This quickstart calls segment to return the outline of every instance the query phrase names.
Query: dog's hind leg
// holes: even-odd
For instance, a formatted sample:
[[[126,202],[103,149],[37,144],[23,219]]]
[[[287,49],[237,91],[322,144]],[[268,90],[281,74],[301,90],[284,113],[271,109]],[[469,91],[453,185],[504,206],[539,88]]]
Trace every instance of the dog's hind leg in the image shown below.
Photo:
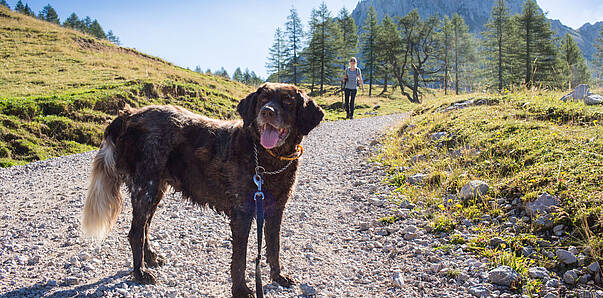
[[[145,284],[155,284],[156,280],[153,274],[145,268],[143,263],[144,255],[144,245],[146,236],[145,229],[154,209],[154,203],[157,197],[160,193],[158,183],[160,179],[144,179],[141,174],[137,178],[131,187],[131,198],[133,211],[131,228],[128,236],[132,251],[133,261],[133,274],[135,279],[139,282]]]
[[[145,225],[145,230],[144,253],[144,258],[145,266],[152,268],[154,267],[163,266],[165,263],[165,258],[152,250],[150,244],[150,238],[149,234],[151,222],[158,205],[163,197],[167,188],[167,184],[165,182],[161,182],[158,193],[153,203],[151,208],[150,215]]]
[[[252,216],[250,213],[244,212],[236,209],[232,211],[230,224],[232,235],[232,255],[231,268],[232,290],[233,297],[253,297],[252,292],[247,286],[245,282],[246,255],[247,251],[248,238],[251,226]]]
[[[283,212],[283,208],[278,208],[275,210],[266,210],[264,233],[266,240],[266,253],[267,261],[270,266],[270,275],[272,280],[284,287],[291,287],[293,284],[293,280],[281,274],[280,259],[279,252],[280,254],[280,231]]]

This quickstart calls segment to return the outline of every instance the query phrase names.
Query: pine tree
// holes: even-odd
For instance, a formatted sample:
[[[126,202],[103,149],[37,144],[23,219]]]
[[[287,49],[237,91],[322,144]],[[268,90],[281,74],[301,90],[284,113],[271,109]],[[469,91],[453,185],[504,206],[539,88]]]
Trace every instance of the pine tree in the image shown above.
[[[393,20],[389,15],[385,15],[381,22],[376,39],[376,49],[377,63],[380,67],[379,69],[384,80],[383,90],[381,94],[387,93],[389,75],[393,72],[393,67],[394,61],[397,61],[398,57],[402,51],[402,42],[400,38],[400,33],[396,25]]]
[[[376,39],[378,31],[378,26],[379,26],[375,10],[372,5],[369,10],[363,26],[363,30],[362,37],[363,42],[361,46],[361,51],[364,58],[368,74],[369,84],[369,96],[371,96],[372,91],[372,87],[374,80],[374,72],[376,64],[376,55],[375,51],[376,45]]]
[[[286,64],[288,68],[288,73],[291,78],[291,82],[296,85],[297,85],[300,80],[301,75],[298,69],[300,65],[299,57],[302,49],[303,28],[302,23],[295,8],[291,8],[289,16],[287,18],[285,33],[288,43],[286,51]]]
[[[26,10],[24,5],[23,4],[21,0],[19,0],[16,4],[14,8],[14,11],[19,13],[26,14]]]
[[[88,27],[88,33],[94,36],[99,39],[106,39],[106,35],[99,23],[95,18],[94,22],[93,20]]]
[[[10,7],[8,3],[7,4],[6,0],[1,0],[0,3],[0,5],[2,5],[10,9]]]
[[[30,16],[35,17],[35,13],[34,12],[28,5],[29,4],[25,4],[25,5],[24,9],[23,14]]]
[[[343,64],[343,68],[345,68],[349,59],[357,54],[358,40],[357,27],[354,20],[351,16],[345,7],[340,10],[337,20],[340,30],[341,28],[342,38],[341,63]]]
[[[593,56],[593,60],[592,62],[596,73],[599,80],[603,79],[603,28],[602,26],[599,33],[599,37],[596,40],[594,45],[595,47],[595,53]]]
[[[513,68],[509,65],[514,62],[513,55],[513,45],[518,44],[513,40],[517,37],[513,33],[513,29],[508,9],[505,0],[496,0],[496,3],[492,10],[489,22],[485,25],[486,29],[483,34],[484,36],[484,47],[486,55],[486,63],[491,71],[487,76],[492,81],[496,83],[498,91],[502,92],[504,88],[508,87],[510,80],[510,73]]]
[[[243,78],[243,74],[240,67],[237,67],[234,72],[233,75],[232,79],[235,81],[240,82],[242,82]]]
[[[572,37],[567,33],[560,44],[561,52],[561,56],[567,70],[569,74],[568,78],[569,88],[571,89],[580,84],[587,84],[590,79],[590,73],[589,71],[582,53],[580,49]]]
[[[521,15],[513,17],[514,22],[518,29],[518,35],[521,40],[519,58],[524,62],[524,83],[529,87],[535,83],[539,83],[551,87],[557,87],[561,85],[559,80],[560,76],[557,68],[560,64],[557,51],[552,39],[553,35],[550,24],[534,0],[525,0]]]
[[[337,23],[333,19],[329,10],[324,2],[322,2],[318,9],[314,9],[312,12],[312,26],[311,30],[313,34],[312,39],[314,39],[314,49],[316,52],[319,66],[317,76],[320,83],[320,93],[323,93],[325,84],[331,84],[336,78],[338,73],[339,73],[337,64],[340,50],[341,50],[341,33]]]
[[[198,65],[196,66],[195,67],[194,72],[200,73],[204,73],[203,72],[200,66]]]
[[[472,38],[469,32],[468,27],[461,16],[455,13],[452,18],[451,23],[453,34],[453,48],[455,80],[455,91],[458,96],[459,92],[459,76],[463,71],[462,67],[470,61],[475,58],[475,48],[472,42]]]
[[[73,13],[63,22],[63,26],[66,27],[78,30],[81,30],[81,22],[78,17],[75,13]]]
[[[317,83],[318,73],[320,66],[320,62],[321,52],[318,46],[317,33],[316,35],[314,31],[315,27],[312,25],[318,20],[314,18],[314,11],[310,22],[310,26],[309,39],[307,42],[307,47],[303,49],[300,55],[300,65],[301,69],[304,74],[304,82],[309,83],[310,85],[310,92],[314,93],[315,84]]]
[[[120,39],[111,31],[113,30],[109,30],[107,33],[106,37],[107,39],[108,40],[117,45],[121,45]]]
[[[221,69],[214,72],[214,75],[221,76],[226,78],[230,78],[230,77],[227,72],[224,68],[225,67],[221,67]]]
[[[442,71],[443,71],[443,75],[442,75],[445,94],[447,95],[448,88],[450,75],[450,72],[452,68],[451,57],[452,57],[454,29],[451,21],[448,16],[444,16],[442,20],[442,25],[441,29],[439,33],[439,51],[438,56]]]
[[[268,62],[265,64],[269,74],[273,74],[277,82],[282,82],[284,70],[285,62],[285,56],[286,46],[283,33],[280,28],[277,28],[274,37],[274,41],[272,46],[269,50]]]
[[[61,24],[57,13],[54,9],[50,4],[47,4],[39,13],[39,18],[46,21],[57,24]]]

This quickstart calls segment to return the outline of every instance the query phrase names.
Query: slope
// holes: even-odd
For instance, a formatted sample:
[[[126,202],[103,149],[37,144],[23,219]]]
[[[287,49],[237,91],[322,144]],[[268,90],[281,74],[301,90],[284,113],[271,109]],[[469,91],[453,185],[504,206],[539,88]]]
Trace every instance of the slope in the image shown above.
[[[91,150],[100,143],[102,128],[126,103],[136,107],[152,104],[176,104],[212,117],[233,118],[235,104],[250,91],[250,87],[221,77],[199,74],[129,48],[119,47],[103,40],[99,40],[85,34],[17,13],[0,6],[0,131],[0,166],[9,166],[66,154]]]

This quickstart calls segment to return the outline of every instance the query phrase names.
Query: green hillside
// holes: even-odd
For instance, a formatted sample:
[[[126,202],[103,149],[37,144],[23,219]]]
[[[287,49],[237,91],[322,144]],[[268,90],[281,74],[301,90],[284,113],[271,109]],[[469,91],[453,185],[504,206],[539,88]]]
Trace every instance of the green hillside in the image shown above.
[[[99,40],[89,35],[17,13],[0,5],[0,129],[0,166],[4,167],[66,154],[92,150],[100,143],[103,126],[116,115],[117,110],[127,103],[135,107],[151,104],[177,104],[212,117],[225,118],[235,117],[234,108],[238,101],[251,91],[251,87],[221,77],[201,74],[178,67],[159,58],[150,56],[132,49],[117,46],[105,40]]]

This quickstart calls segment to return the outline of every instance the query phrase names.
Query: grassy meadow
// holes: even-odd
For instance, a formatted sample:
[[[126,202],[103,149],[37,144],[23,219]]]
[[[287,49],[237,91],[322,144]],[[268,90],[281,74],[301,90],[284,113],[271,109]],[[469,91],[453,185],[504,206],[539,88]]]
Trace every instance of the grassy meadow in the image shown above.
[[[558,100],[565,92],[537,91],[506,91],[503,95],[491,94],[435,95],[424,100],[423,104],[415,108],[411,117],[383,140],[384,146],[374,161],[387,165],[389,169],[388,183],[397,187],[392,199],[402,204],[411,203],[415,205],[414,213],[429,220],[432,232],[446,234],[450,244],[445,249],[462,247],[489,258],[494,265],[509,265],[526,278],[524,284],[530,292],[540,286],[538,281],[527,278],[527,268],[541,265],[553,270],[560,269],[554,261],[554,250],[560,247],[575,246],[586,255],[586,264],[594,260],[603,260],[603,191],[601,180],[603,174],[603,106],[588,106],[581,102],[562,102]],[[524,203],[535,200],[543,192],[559,197],[561,203],[552,214],[553,226],[564,225],[563,233],[559,236],[537,224],[537,220],[521,215],[518,211]],[[464,201],[455,196],[465,184],[476,178],[489,184],[489,192],[482,198]],[[472,98],[481,104],[447,111],[446,108]],[[488,241],[494,237],[503,238],[504,246],[492,247]],[[426,174],[421,182],[409,183],[409,178],[417,174]],[[527,247],[533,248],[536,253],[527,258],[521,251]],[[394,221],[394,217],[381,219],[387,222]]]

